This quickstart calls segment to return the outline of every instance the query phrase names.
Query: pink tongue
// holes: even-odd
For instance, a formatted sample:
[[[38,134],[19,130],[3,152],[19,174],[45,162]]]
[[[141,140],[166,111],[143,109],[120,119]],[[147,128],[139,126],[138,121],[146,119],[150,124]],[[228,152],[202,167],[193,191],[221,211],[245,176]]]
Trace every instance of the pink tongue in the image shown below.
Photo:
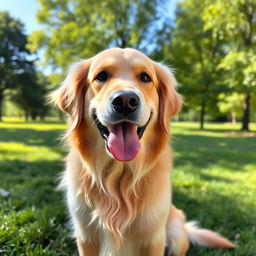
[[[110,129],[110,133],[108,137],[107,144],[110,151],[116,160],[123,161],[123,162],[132,160],[136,155],[140,149],[140,144],[139,139],[137,133],[137,126],[133,124],[125,122],[126,123],[121,123],[113,125]]]

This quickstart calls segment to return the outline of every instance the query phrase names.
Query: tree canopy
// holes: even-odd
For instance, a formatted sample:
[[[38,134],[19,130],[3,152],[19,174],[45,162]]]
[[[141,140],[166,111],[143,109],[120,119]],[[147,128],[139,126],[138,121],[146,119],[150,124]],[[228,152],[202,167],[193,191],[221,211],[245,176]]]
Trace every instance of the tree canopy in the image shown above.
[[[31,63],[28,59],[29,52],[26,48],[27,40],[26,36],[24,32],[24,26],[20,21],[15,19],[10,16],[8,12],[0,12],[0,67],[0,121],[2,116],[2,106],[4,97],[7,90],[15,88],[20,76],[23,72],[27,65],[30,65]]]
[[[142,51],[159,61],[163,61],[175,70],[175,74],[180,85],[179,89],[185,98],[183,117],[189,116],[193,112],[193,117],[200,121],[202,130],[206,118],[213,120],[242,120],[242,129],[248,130],[255,103],[256,91],[256,39],[255,35],[256,23],[256,0],[180,0],[177,4],[175,19],[172,21],[168,12],[170,1],[166,0],[72,0],[38,0],[40,5],[36,18],[43,28],[33,32],[28,41],[23,31],[23,26],[19,21],[12,18],[6,13],[2,14],[0,36],[4,38],[0,46],[0,102],[4,95],[3,91],[8,92],[12,88],[17,88],[16,92],[12,90],[11,98],[26,111],[34,105],[33,100],[45,94],[47,90],[39,81],[37,72],[26,48],[33,52],[40,50],[44,53],[43,65],[50,66],[53,72],[48,76],[52,88],[58,86],[63,80],[69,65],[76,61],[90,57],[102,50],[111,47],[131,47]],[[28,84],[35,86],[27,94],[22,90],[28,86],[22,81],[32,81]],[[40,92],[37,96],[33,97],[36,91]],[[35,109],[39,107],[34,104]]]
[[[30,116],[34,121],[38,115],[43,120],[46,115],[47,111],[49,107],[46,102],[46,96],[48,92],[48,85],[49,83],[44,75],[40,72],[36,72],[33,68],[30,68],[20,75],[19,80],[17,83],[16,89],[12,92],[9,98],[17,106],[22,110],[23,110],[27,121]]]
[[[167,22],[165,13],[167,0],[104,0],[106,1],[99,0],[39,0],[40,8],[37,14],[37,19],[39,23],[44,25],[45,29],[34,32],[30,37],[29,49],[33,50],[37,50],[46,46],[45,53],[45,61],[49,64],[58,68],[66,68],[69,64],[82,58],[88,58],[108,47],[131,47],[148,52],[153,51],[156,40],[156,35],[161,28],[163,23]]]
[[[224,1],[218,0],[208,1],[208,5],[204,10],[203,15],[203,19],[205,23],[205,30],[212,30],[214,37],[220,35],[227,40],[226,46],[226,54],[219,64],[219,68],[226,71],[226,76],[225,78],[227,83],[234,91],[243,93],[244,95],[242,126],[243,130],[249,130],[249,125],[251,102],[251,94],[256,91],[256,39],[255,35],[256,23],[256,0],[228,0]]]
[[[256,77],[255,30],[256,0],[250,0],[184,0],[179,2],[177,6],[175,23],[170,31],[169,38],[162,42],[162,46],[159,52],[162,59],[171,64],[176,70],[176,75],[180,84],[180,89],[185,97],[186,106],[190,109],[198,110],[200,118],[201,128],[203,128],[204,121],[206,113],[220,116],[224,113],[223,107],[227,101],[225,97],[232,101],[234,95],[238,95],[244,94],[244,101],[242,105],[240,101],[240,108],[244,107],[242,116],[243,124],[242,129],[249,130],[250,105],[251,106],[250,100],[255,90]],[[237,106],[228,109],[234,113],[235,108],[237,116],[241,116]],[[223,104],[218,103],[223,100]]]
[[[223,56],[223,48],[224,40],[217,36],[213,36],[213,30],[204,30],[204,22],[200,14],[203,13],[204,9],[207,5],[207,1],[203,0],[187,0],[180,2],[177,6],[175,24],[170,33],[169,40],[163,42],[162,52],[161,54],[163,59],[174,67],[177,78],[180,84],[180,89],[185,98],[186,105],[198,110],[202,130],[204,126],[205,116],[206,112],[212,112],[217,110],[217,97],[219,92],[225,90],[224,86],[218,78],[221,76],[220,72],[217,68],[218,64]]]
[[[24,25],[18,20],[11,17],[8,12],[0,12],[0,89],[0,121],[2,116],[2,107],[3,101],[6,96],[28,114],[32,115],[32,110],[38,112],[40,107],[41,113],[45,107],[43,106],[44,98],[46,91],[43,87],[38,81],[36,74],[36,69],[33,58],[26,47],[27,43],[27,36],[24,31]]]

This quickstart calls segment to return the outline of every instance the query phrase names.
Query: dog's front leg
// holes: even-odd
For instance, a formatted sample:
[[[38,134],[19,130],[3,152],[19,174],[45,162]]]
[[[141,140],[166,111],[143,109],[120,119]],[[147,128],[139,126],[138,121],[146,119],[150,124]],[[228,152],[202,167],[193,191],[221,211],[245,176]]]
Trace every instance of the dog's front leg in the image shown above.
[[[77,237],[77,245],[79,253],[79,256],[98,256],[99,254],[99,246],[96,244],[89,243],[85,241],[81,241],[83,240],[79,237]]]
[[[158,236],[158,239],[155,239],[150,242],[147,246],[142,248],[140,256],[163,256],[164,254],[165,246],[166,236],[165,231],[164,229],[160,236]]]

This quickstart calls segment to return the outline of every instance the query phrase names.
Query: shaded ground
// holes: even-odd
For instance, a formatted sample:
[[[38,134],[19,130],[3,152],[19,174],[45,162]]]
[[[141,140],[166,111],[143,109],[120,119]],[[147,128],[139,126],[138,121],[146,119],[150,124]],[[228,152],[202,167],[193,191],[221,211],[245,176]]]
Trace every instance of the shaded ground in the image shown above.
[[[198,220],[203,227],[212,229],[221,233],[236,243],[238,246],[235,250],[205,249],[207,248],[192,247],[188,255],[256,255],[256,242],[253,238],[256,234],[256,202],[255,198],[256,194],[256,137],[244,137],[244,134],[234,130],[238,136],[227,136],[229,127],[213,125],[215,129],[209,125],[207,130],[202,132],[197,130],[192,126],[188,127],[186,123],[174,123],[173,128],[174,136],[172,142],[174,148],[175,156],[174,169],[172,173],[172,177],[174,188],[173,200],[178,207],[184,210],[189,220]]]
[[[174,189],[173,200],[178,207],[184,210],[189,220],[198,220],[203,227],[210,228],[220,232],[238,244],[238,249],[227,251],[195,247],[191,248],[188,255],[244,255],[249,256],[256,255],[256,244],[255,240],[256,230],[256,190],[256,137],[245,137],[237,131],[238,127],[233,127],[221,125],[206,125],[207,130],[203,132],[197,130],[197,125],[192,123],[174,123],[172,143],[175,154],[174,170],[171,175]],[[65,150],[57,139],[65,128],[64,124],[52,122],[44,123],[26,123],[13,121],[0,123],[0,188],[10,191],[10,195],[7,199],[0,196],[0,255],[52,255],[56,256],[77,255],[74,241],[70,236],[67,216],[62,194],[55,190],[58,183],[58,177],[63,167],[62,160],[65,154]],[[235,133],[229,134],[230,130]]]

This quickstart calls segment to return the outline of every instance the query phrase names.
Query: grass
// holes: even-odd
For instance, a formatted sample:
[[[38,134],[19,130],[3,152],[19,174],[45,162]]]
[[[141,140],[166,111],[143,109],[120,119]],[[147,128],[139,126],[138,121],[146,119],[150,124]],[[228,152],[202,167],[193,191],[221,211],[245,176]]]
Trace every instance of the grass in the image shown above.
[[[255,133],[238,133],[238,126],[218,124],[206,124],[206,131],[199,131],[196,123],[174,123],[172,129],[173,136],[172,141],[175,154],[174,169],[171,176],[174,189],[173,199],[176,206],[184,210],[189,220],[198,220],[203,227],[214,229],[237,243],[238,247],[234,250],[226,250],[192,247],[187,255],[204,255],[213,256],[242,255],[251,256],[256,255],[256,189],[256,138]],[[32,122],[26,123],[19,120],[9,118],[0,123],[0,188],[11,192],[8,198],[0,197],[0,255],[6,256],[12,255],[25,256],[51,255],[58,256],[77,255],[74,241],[70,236],[70,232],[67,215],[62,193],[55,191],[59,174],[63,168],[62,160],[66,152],[57,139],[65,128],[64,124],[52,121],[44,122]],[[256,130],[255,124],[251,129]]]
[[[239,126],[212,124],[208,124],[205,131],[198,131],[198,125],[193,123],[173,123],[173,145],[175,154],[174,169],[172,173],[172,179],[174,192],[173,199],[176,206],[184,210],[189,220],[198,220],[203,227],[212,229],[221,233],[235,242],[238,246],[237,249],[224,251],[219,249],[209,249],[196,247],[192,247],[188,255],[240,255],[252,256],[256,254],[256,188],[256,133],[242,133],[238,132]],[[255,124],[252,129],[256,130]]]
[[[62,160],[65,154],[64,150],[57,139],[66,126],[64,124],[53,122],[39,123],[41,122],[27,123],[10,119],[4,119],[4,123],[0,123],[0,188],[4,189],[10,192],[9,198],[5,199],[0,197],[0,255],[27,255],[52,255],[56,256],[73,255],[76,250],[75,245],[70,237],[70,232],[66,222],[68,222],[62,194],[56,191],[56,187],[58,183],[58,175],[63,168],[63,164]]]

